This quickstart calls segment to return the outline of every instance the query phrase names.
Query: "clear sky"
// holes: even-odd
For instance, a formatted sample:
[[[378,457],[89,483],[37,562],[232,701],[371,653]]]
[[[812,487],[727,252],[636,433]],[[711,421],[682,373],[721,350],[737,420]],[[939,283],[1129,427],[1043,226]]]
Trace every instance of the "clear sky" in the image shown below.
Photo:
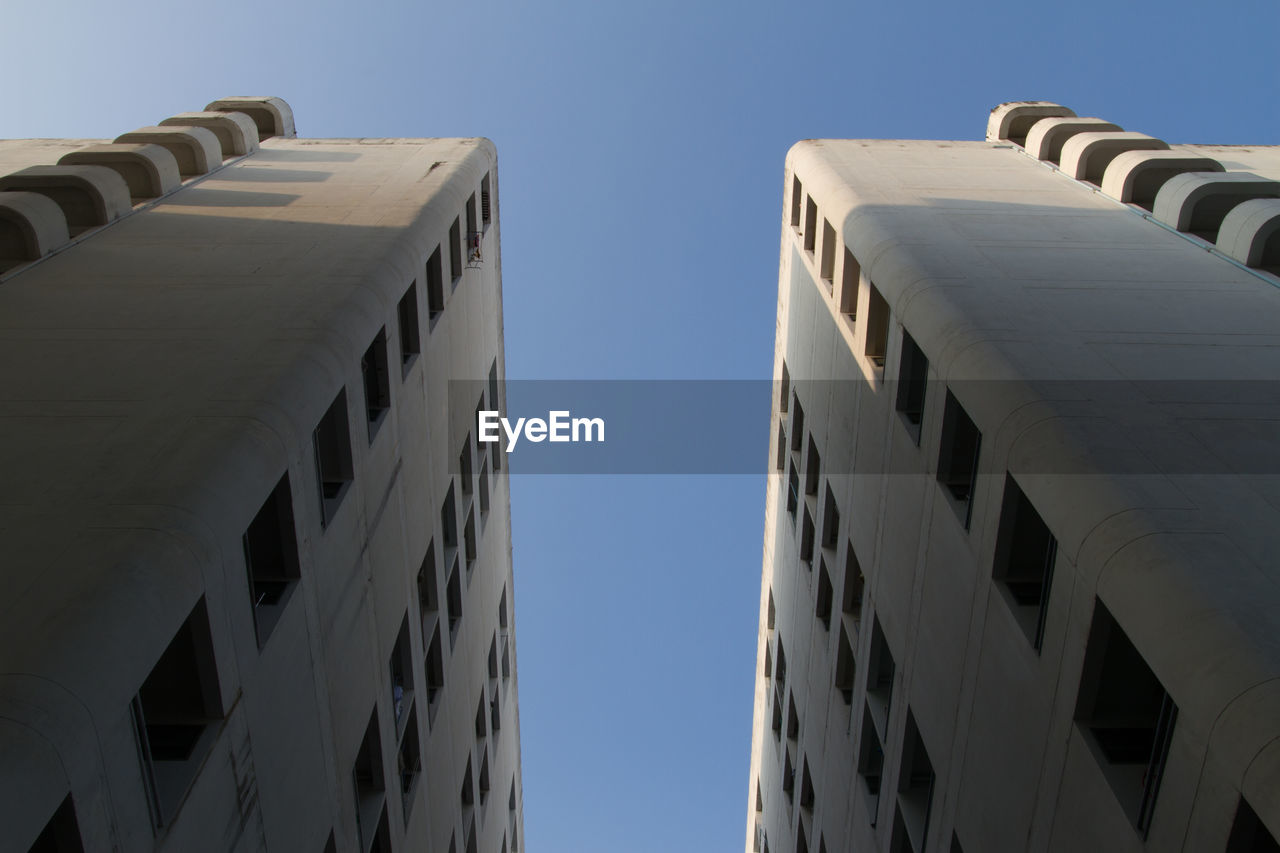
[[[499,148],[507,368],[509,378],[768,378],[771,372],[784,152],[801,137],[980,138],[989,108],[1004,100],[1047,99],[1173,142],[1280,144],[1280,76],[1274,54],[1280,7],[1274,0],[1015,2],[670,2],[325,2],[6,0],[0,7],[0,137],[111,137],[228,94],[273,94],[292,104],[300,136],[488,136]],[[529,853],[705,853],[743,850],[768,431],[767,410],[755,422],[724,425],[759,434],[760,476],[520,476],[512,484],[526,839]]]

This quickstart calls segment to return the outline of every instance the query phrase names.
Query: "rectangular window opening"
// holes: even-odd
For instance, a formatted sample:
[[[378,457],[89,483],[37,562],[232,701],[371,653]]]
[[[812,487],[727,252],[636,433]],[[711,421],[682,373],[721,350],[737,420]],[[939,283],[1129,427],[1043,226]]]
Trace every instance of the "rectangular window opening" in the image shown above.
[[[874,619],[873,627],[867,684],[866,690],[868,703],[873,713],[879,730],[886,731],[889,712],[891,708],[893,684],[896,667],[894,659],[878,619]]]
[[[898,804],[899,812],[913,848],[917,850],[925,850],[935,779],[934,770],[912,712],[908,709],[898,781]]]
[[[457,562],[455,558],[446,587],[446,604],[449,627],[451,649],[456,638],[463,615],[462,602],[462,591]]]
[[[421,352],[418,305],[416,293],[416,281],[409,287],[398,303],[397,310],[400,344],[402,380],[407,374]]]
[[[55,811],[34,843],[29,849],[29,853],[85,853],[72,799],[69,793]]]
[[[481,218],[483,226],[487,229],[492,221],[492,203],[490,173],[486,173],[481,180]]]
[[[354,472],[345,393],[345,387],[339,393],[313,432],[313,447],[319,480],[322,517],[322,525],[327,527],[334,517],[354,478]]]
[[[864,705],[861,728],[857,772],[863,783],[866,792],[870,799],[869,808],[872,827],[876,825],[883,770],[883,746],[868,706]]]
[[[437,710],[444,685],[444,675],[443,656],[439,624],[432,629],[432,634],[425,658],[425,665],[428,707],[428,725],[432,724]]]
[[[828,292],[832,292],[834,276],[834,269],[836,253],[836,233],[830,222],[824,219],[820,261],[820,276],[827,286]]]
[[[297,539],[287,470],[252,521],[242,538],[248,577],[248,585],[254,620],[255,637],[259,649],[263,648],[279,620],[300,576]]]
[[[944,488],[966,531],[970,525],[982,434],[948,388],[945,404],[937,472],[937,480]]]
[[[377,334],[361,359],[361,371],[366,403],[369,441],[371,445],[391,407],[390,387],[388,371],[387,342],[384,326]]]
[[[816,248],[817,226],[817,205],[811,197],[806,197],[805,222],[803,233],[803,244],[806,251],[812,254]]]
[[[804,488],[806,495],[817,496],[821,467],[821,458],[815,440],[810,435],[808,443],[808,450],[806,458],[806,468]]]
[[[826,630],[830,630],[833,590],[826,564],[825,558],[820,558],[819,565],[818,587],[816,597],[815,615]]]
[[[835,549],[838,545],[840,522],[840,512],[832,489],[828,481],[825,497],[822,526],[822,547],[828,549]]]
[[[874,283],[868,282],[869,295],[864,353],[877,369],[883,369],[886,355],[889,323],[889,306]]]
[[[476,194],[472,193],[467,200],[465,207],[465,217],[467,232],[473,233],[478,231],[477,206]]]
[[[839,309],[842,315],[851,323],[856,321],[858,293],[858,288],[860,277],[860,266],[852,253],[846,248],[843,254],[843,260],[839,301]]]
[[[928,362],[922,351],[904,328],[895,407],[915,445],[920,445],[927,382]]]
[[[463,274],[463,266],[462,262],[463,254],[461,223],[459,218],[455,218],[450,228],[449,237],[450,263],[450,269],[452,281],[452,286],[456,288],[458,282]]]
[[[815,527],[807,505],[803,512],[803,519],[800,546],[800,560],[805,563],[807,568],[811,569],[814,551]]]
[[[1041,517],[1011,475],[1007,475],[997,536],[993,576],[1001,583],[1005,596],[1020,626],[1037,653],[1042,647],[1056,555],[1056,540]]]
[[[352,771],[357,822],[362,848],[367,849],[373,846],[381,826],[380,813],[385,820],[385,782],[382,758],[382,746],[375,705],[357,754]]]
[[[854,691],[856,668],[856,660],[854,648],[847,631],[842,624],[839,634],[839,644],[837,648],[835,679],[835,686],[840,692],[845,705],[851,705]]]
[[[791,206],[790,223],[792,227],[799,228],[801,221],[801,214],[802,200],[803,196],[801,183],[798,177],[793,176],[791,202]]]
[[[429,322],[432,327],[444,311],[445,301],[442,266],[441,247],[438,245],[426,263],[425,276],[427,287]]]

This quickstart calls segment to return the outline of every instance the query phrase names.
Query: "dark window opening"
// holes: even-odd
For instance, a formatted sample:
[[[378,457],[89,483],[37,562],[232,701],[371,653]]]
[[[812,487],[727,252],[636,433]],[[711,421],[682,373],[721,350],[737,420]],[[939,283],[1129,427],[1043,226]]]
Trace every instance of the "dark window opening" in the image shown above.
[[[297,540],[287,471],[279,481],[244,533],[242,540],[247,569],[250,600],[253,610],[255,636],[259,648],[263,648],[277,623],[300,575]]]
[[[449,237],[450,263],[451,278],[453,282],[452,286],[456,288],[457,284],[463,273],[463,266],[462,261],[463,251],[460,219],[455,218],[450,228]]]
[[[776,611],[772,589],[771,587],[768,593],[767,607],[766,626],[768,631],[773,631],[775,626]]]
[[[29,850],[29,853],[85,853],[71,796],[69,793],[63,800]]]
[[[1230,835],[1224,853],[1280,853],[1280,846],[1262,822],[1247,801],[1241,798],[1237,810]]]
[[[411,645],[408,617],[406,612],[396,639],[389,663],[389,669],[391,696],[391,706],[396,727],[397,740],[403,737],[405,726],[413,703],[414,687]]]
[[[489,392],[489,410],[500,411],[499,389],[496,358],[491,364],[488,378]],[[495,475],[502,467],[501,460],[502,456],[501,441],[490,442],[491,458]]]
[[[427,291],[429,315],[429,322],[432,327],[444,311],[445,301],[442,265],[441,248],[438,245],[426,263],[425,276],[427,284]]]
[[[429,540],[417,577],[417,591],[421,617],[422,636],[425,643],[428,639],[439,609],[438,586],[434,540]]]
[[[489,473],[488,464],[488,460],[484,459],[481,463],[478,485],[478,500],[482,521],[484,521],[490,509]]]
[[[869,708],[865,704],[862,719],[857,771],[871,800],[869,811],[871,816],[871,825],[875,826],[876,822],[883,770],[883,747]]]
[[[354,478],[354,474],[345,393],[345,387],[339,393],[313,432],[313,446],[319,480],[323,527],[327,526],[332,520]]]
[[[802,808],[809,810],[813,809],[816,796],[814,787],[806,758],[803,763],[800,804]]]
[[[846,247],[843,257],[843,261],[839,302],[839,309],[842,315],[850,322],[856,321],[858,286],[860,278],[860,266],[852,253]]]
[[[778,433],[776,455],[776,470],[780,472],[784,470],[787,454],[787,447],[788,441],[785,427],[780,423],[778,429]]]
[[[473,510],[469,510],[464,525],[464,556],[467,570],[469,573],[474,566],[478,554],[476,529]]]
[[[397,770],[399,778],[404,819],[407,824],[413,803],[416,784],[421,772],[421,752],[416,718],[418,710],[414,709],[409,714],[397,755]]]
[[[486,172],[481,181],[481,219],[485,229],[492,223],[492,209],[491,186],[490,175]]]
[[[452,554],[451,549],[456,549],[458,545],[457,511],[454,487],[451,481],[440,511],[441,527],[441,533],[445,549],[446,561]]]
[[[896,409],[916,446],[920,444],[927,383],[928,362],[922,351],[904,328],[899,369],[899,380],[896,398]]]
[[[385,820],[385,782],[382,758],[382,744],[375,705],[354,762],[353,777],[357,825],[363,850],[370,848],[383,829],[382,824]]]
[[[496,632],[491,639],[491,644],[489,649],[487,658],[488,676],[491,680],[497,680],[499,671],[497,644],[497,637]]]
[[[822,527],[822,548],[835,549],[838,543],[840,522],[840,512],[833,492],[829,482],[826,489]]]
[[[439,702],[444,685],[444,674],[443,657],[439,625],[433,627],[431,639],[425,657],[425,666],[427,689],[428,711],[428,726],[433,723],[435,714],[439,706]]]
[[[814,551],[815,528],[807,505],[803,512],[802,532],[800,543],[800,559],[811,570]]]
[[[484,752],[478,779],[478,790],[480,802],[482,806],[487,800],[488,795],[490,791],[490,779],[487,749]]]
[[[804,411],[798,399],[798,395],[793,390],[792,399],[792,439],[791,450],[798,452],[803,448],[804,426]]]
[[[874,283],[869,282],[869,293],[864,354],[876,368],[883,369],[887,348],[889,317],[889,306]]]
[[[785,362],[782,365],[781,379],[779,389],[779,399],[778,408],[781,413],[786,413],[788,410],[788,404],[790,397],[790,377],[788,368]]]
[[[789,465],[787,505],[787,510],[791,517],[794,524],[799,501],[799,493],[800,483],[794,460]]]
[[[485,698],[483,691],[479,698],[475,717],[474,726],[475,736],[477,740],[482,740],[488,736],[488,716]]]
[[[819,559],[819,565],[818,586],[816,595],[815,614],[817,618],[826,630],[830,629],[831,614],[833,597],[833,589],[824,557]]]
[[[806,197],[805,220],[803,234],[803,241],[804,249],[810,253],[814,252],[816,246],[817,228],[817,205],[811,197]]]
[[[923,850],[926,844],[935,779],[934,770],[912,712],[908,710],[898,782],[898,800],[899,812],[914,849]]]
[[[465,208],[465,218],[467,230],[470,234],[478,231],[477,209],[477,201],[476,196],[473,192],[466,201]]]
[[[798,228],[801,222],[802,190],[802,186],[799,178],[793,176],[791,202],[791,218],[790,223],[792,227]]]
[[[1090,744],[1115,795],[1142,837],[1146,837],[1173,735],[1178,708],[1106,607],[1097,601],[1086,648],[1075,718]]]
[[[391,406],[385,327],[381,328],[361,359],[361,368],[366,404],[369,441],[371,445]]]
[[[938,482],[942,484],[966,530],[970,526],[981,442],[981,434],[972,420],[948,389],[944,413],[937,476]]]
[[[421,351],[416,282],[411,284],[398,303],[397,312],[400,342],[402,378],[408,374],[409,370]]]
[[[1056,540],[1041,517],[1011,476],[1007,476],[995,550],[994,576],[1003,586],[1016,618],[1037,652],[1042,648],[1056,552]]]
[[[474,483],[474,475],[471,438],[469,431],[464,438],[463,445],[459,455],[459,466],[461,490],[464,495],[469,495],[473,493]]]
[[[907,823],[900,808],[894,812],[894,820],[889,847],[889,853],[916,853],[917,849],[912,842],[907,827]]]
[[[783,703],[780,685],[775,688],[772,707],[771,726],[773,732],[776,740],[780,742],[783,729],[784,717]]]
[[[459,576],[457,560],[455,558],[447,584],[446,593],[446,604],[449,627],[451,649],[456,638],[463,614],[461,584]]]
[[[836,243],[836,236],[835,231],[830,222],[824,219],[820,263],[820,276],[825,283],[830,294],[833,286]]]
[[[849,540],[846,544],[846,559],[842,598],[842,612],[851,618],[856,636],[862,616],[862,607],[865,584],[865,578],[852,543]]]
[[[783,793],[786,797],[789,804],[793,804],[794,801],[793,796],[794,792],[796,771],[792,763],[790,748],[788,747],[785,754],[782,782]]]
[[[794,692],[788,694],[788,708],[786,730],[788,740],[797,741],[801,730],[801,722],[798,710],[795,701]]]
[[[893,684],[896,666],[879,621],[875,619],[873,623],[870,658],[866,692],[868,702],[875,716],[875,721],[882,731],[886,730],[889,711],[891,707]]]
[[[180,806],[204,757],[212,747],[223,712],[205,600],[201,598],[162,654],[130,705],[153,822],[158,827],[168,825]]]
[[[808,452],[806,457],[805,490],[806,495],[817,496],[821,465],[821,457],[814,439],[810,435],[808,443]]]
[[[474,804],[475,799],[471,757],[469,755],[460,788],[460,802],[463,808],[464,816],[467,812],[468,808]]]
[[[840,692],[843,700],[847,705],[851,705],[853,696],[856,670],[856,660],[854,648],[846,630],[841,626],[837,651],[835,679],[835,686]]]

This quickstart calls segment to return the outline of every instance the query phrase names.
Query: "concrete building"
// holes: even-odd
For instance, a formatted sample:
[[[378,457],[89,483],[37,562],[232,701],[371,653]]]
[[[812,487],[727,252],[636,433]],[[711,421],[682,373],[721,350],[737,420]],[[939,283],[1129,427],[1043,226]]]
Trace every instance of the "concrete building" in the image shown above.
[[[502,458],[476,445],[476,405],[496,406],[504,373],[496,153],[484,139],[300,139],[288,105],[276,98],[230,98],[111,140],[27,140],[0,145],[0,442],[6,491],[0,515],[0,851],[414,851],[518,853],[523,837],[508,481]]]
[[[786,161],[775,361],[776,394],[766,523],[746,840],[748,852],[1276,851],[1280,825],[1280,525],[1280,149],[1262,147],[1174,145],[1047,103],[1016,103],[993,110],[986,141],[811,140],[794,145]]]

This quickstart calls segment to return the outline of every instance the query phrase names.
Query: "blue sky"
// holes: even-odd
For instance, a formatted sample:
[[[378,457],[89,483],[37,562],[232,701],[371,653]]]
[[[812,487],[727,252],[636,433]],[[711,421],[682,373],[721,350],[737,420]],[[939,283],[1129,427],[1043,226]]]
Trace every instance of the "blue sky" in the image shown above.
[[[768,378],[771,369],[784,154],[793,141],[814,137],[982,138],[988,109],[1004,100],[1049,99],[1172,142],[1280,144],[1274,40],[1280,9],[1274,2],[1116,2],[678,3],[661,0],[622,5],[600,2],[332,3],[8,2],[0,10],[3,137],[112,136],[230,93],[276,94],[291,102],[301,136],[489,136],[499,148],[508,377],[514,378]],[[731,851],[743,849],[768,426],[766,411],[758,422],[734,426],[760,434],[761,476],[524,476],[512,482],[527,851],[533,853]]]

